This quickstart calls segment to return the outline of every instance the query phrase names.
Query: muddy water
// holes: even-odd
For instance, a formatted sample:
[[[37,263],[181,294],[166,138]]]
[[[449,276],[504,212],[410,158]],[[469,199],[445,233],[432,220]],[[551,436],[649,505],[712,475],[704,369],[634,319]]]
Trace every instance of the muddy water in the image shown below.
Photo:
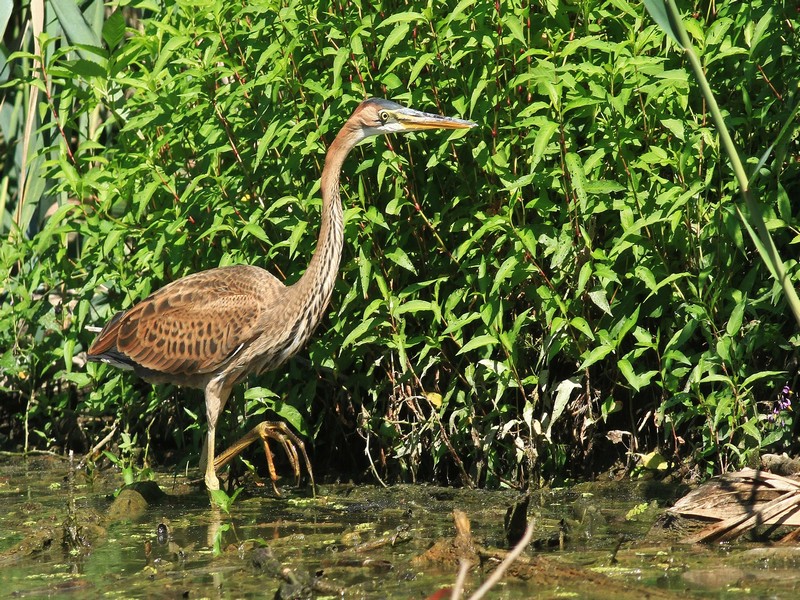
[[[418,485],[387,488],[340,485],[319,486],[316,498],[306,491],[285,487],[280,499],[268,488],[249,487],[236,500],[229,515],[210,508],[205,492],[174,474],[160,473],[155,477],[159,488],[147,504],[138,493],[125,493],[115,501],[113,494],[122,479],[114,473],[88,475],[77,471],[70,482],[67,462],[55,459],[0,460],[0,597],[39,597],[68,594],[74,597],[149,598],[236,598],[255,597],[306,598],[427,598],[455,581],[457,566],[425,553],[435,543],[454,537],[453,509],[467,513],[476,545],[493,551],[508,548],[504,524],[507,509],[521,498],[518,492],[465,490]],[[771,549],[747,541],[724,547],[688,547],[675,544],[667,534],[648,535],[648,530],[678,491],[650,483],[612,483],[533,493],[525,514],[536,524],[534,544],[526,554],[532,568],[506,577],[487,598],[617,597],[794,598],[800,596],[800,549]],[[488,558],[467,578],[466,594],[476,590],[496,563]]]

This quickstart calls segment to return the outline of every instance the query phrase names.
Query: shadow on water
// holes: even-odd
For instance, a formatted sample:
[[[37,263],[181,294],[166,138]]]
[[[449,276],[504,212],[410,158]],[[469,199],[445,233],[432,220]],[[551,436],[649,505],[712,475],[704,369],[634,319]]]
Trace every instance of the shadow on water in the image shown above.
[[[514,534],[514,520],[535,523],[535,540],[526,553],[525,568],[510,571],[487,598],[610,598],[735,597],[796,598],[800,552],[797,548],[768,549],[748,542],[714,547],[677,545],[663,529],[656,535],[647,532],[681,490],[650,483],[622,482],[583,484],[571,489],[535,491],[523,504],[518,492],[470,490],[403,484],[385,489],[371,486],[321,485],[315,498],[305,491],[286,487],[279,498],[266,488],[249,488],[236,500],[229,515],[211,509],[205,492],[180,477],[158,473],[157,484],[112,498],[117,481],[77,474],[70,486],[66,461],[39,457],[25,459],[4,459],[0,466],[0,596],[32,598],[70,593],[75,597],[219,598],[230,597],[321,598],[426,598],[455,582],[458,565],[432,553],[432,545],[454,537],[453,510],[462,510],[468,517],[479,558],[466,583],[466,598],[486,578]],[[508,509],[517,504],[517,517]]]

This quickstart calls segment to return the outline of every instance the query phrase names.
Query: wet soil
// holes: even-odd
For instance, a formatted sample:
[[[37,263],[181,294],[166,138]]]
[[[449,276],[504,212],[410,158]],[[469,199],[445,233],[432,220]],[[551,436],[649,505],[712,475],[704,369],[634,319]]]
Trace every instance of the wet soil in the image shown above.
[[[151,598],[428,598],[455,583],[461,557],[473,564],[465,584],[465,597],[475,591],[502,559],[526,523],[534,523],[534,542],[487,597],[492,598],[733,598],[795,598],[800,592],[800,547],[770,547],[749,541],[710,546],[677,544],[680,533],[651,527],[670,503],[687,490],[648,482],[612,482],[585,484],[568,489],[544,489],[524,497],[519,492],[454,489],[422,485],[402,485],[385,488],[362,485],[320,485],[315,498],[308,490],[285,487],[277,498],[269,487],[248,486],[233,504],[230,514],[211,508],[206,492],[183,476],[157,472],[155,482],[144,482],[118,493],[122,478],[117,472],[70,474],[67,461],[37,457],[0,461],[0,597],[35,598],[67,593],[74,597]],[[453,511],[463,511],[468,520],[468,536],[455,529]]]

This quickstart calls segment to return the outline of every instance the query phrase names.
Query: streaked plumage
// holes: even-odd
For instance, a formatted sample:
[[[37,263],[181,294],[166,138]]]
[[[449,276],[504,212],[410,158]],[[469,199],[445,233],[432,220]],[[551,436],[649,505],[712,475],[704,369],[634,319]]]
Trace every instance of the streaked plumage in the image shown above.
[[[214,445],[216,424],[234,385],[250,374],[278,367],[299,350],[312,334],[329,302],[338,270],[343,242],[342,208],[339,196],[339,176],[344,159],[353,147],[369,136],[429,129],[463,129],[475,126],[471,122],[418,112],[382,99],[370,99],[361,103],[341,129],[328,151],[321,180],[322,206],[320,233],[315,252],[303,276],[293,285],[286,287],[267,271],[255,266],[241,265],[217,268],[190,275],[169,284],[126,311],[118,314],[106,325],[88,351],[89,359],[129,369],[148,381],[204,389],[208,424],[206,447],[200,463],[205,463],[205,483],[210,490],[219,488],[215,471],[243,448],[238,442],[215,463]],[[241,442],[248,443],[258,438],[263,439],[273,482],[276,477],[267,443],[268,437],[282,442],[298,475],[299,471],[297,453],[291,444],[299,446],[311,475],[310,466],[301,441],[283,424],[267,423],[254,429]]]

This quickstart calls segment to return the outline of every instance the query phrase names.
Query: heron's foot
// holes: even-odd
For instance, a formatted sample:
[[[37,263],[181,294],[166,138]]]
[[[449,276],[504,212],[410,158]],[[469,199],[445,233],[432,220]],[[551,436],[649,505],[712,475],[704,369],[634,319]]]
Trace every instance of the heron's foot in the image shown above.
[[[204,475],[204,482],[206,487],[209,492],[219,490],[220,486],[219,479],[217,478],[215,466],[216,462],[213,454],[213,444],[209,443],[208,434],[204,439],[203,447],[200,456],[199,469]],[[211,447],[212,452],[208,452]]]
[[[278,477],[274,464],[272,452],[269,445],[270,438],[281,444],[293,469],[297,485],[299,484],[301,473],[300,456],[302,456],[310,478],[313,493],[316,493],[313,471],[303,441],[283,422],[264,421],[260,423],[222,453],[216,457],[213,465],[214,471],[217,471],[233,459],[252,443],[260,439],[262,442],[272,485],[276,495],[281,495],[276,484]]]
[[[208,491],[216,491],[220,489],[219,481],[214,471],[212,470],[207,470],[204,479],[206,487]]]

